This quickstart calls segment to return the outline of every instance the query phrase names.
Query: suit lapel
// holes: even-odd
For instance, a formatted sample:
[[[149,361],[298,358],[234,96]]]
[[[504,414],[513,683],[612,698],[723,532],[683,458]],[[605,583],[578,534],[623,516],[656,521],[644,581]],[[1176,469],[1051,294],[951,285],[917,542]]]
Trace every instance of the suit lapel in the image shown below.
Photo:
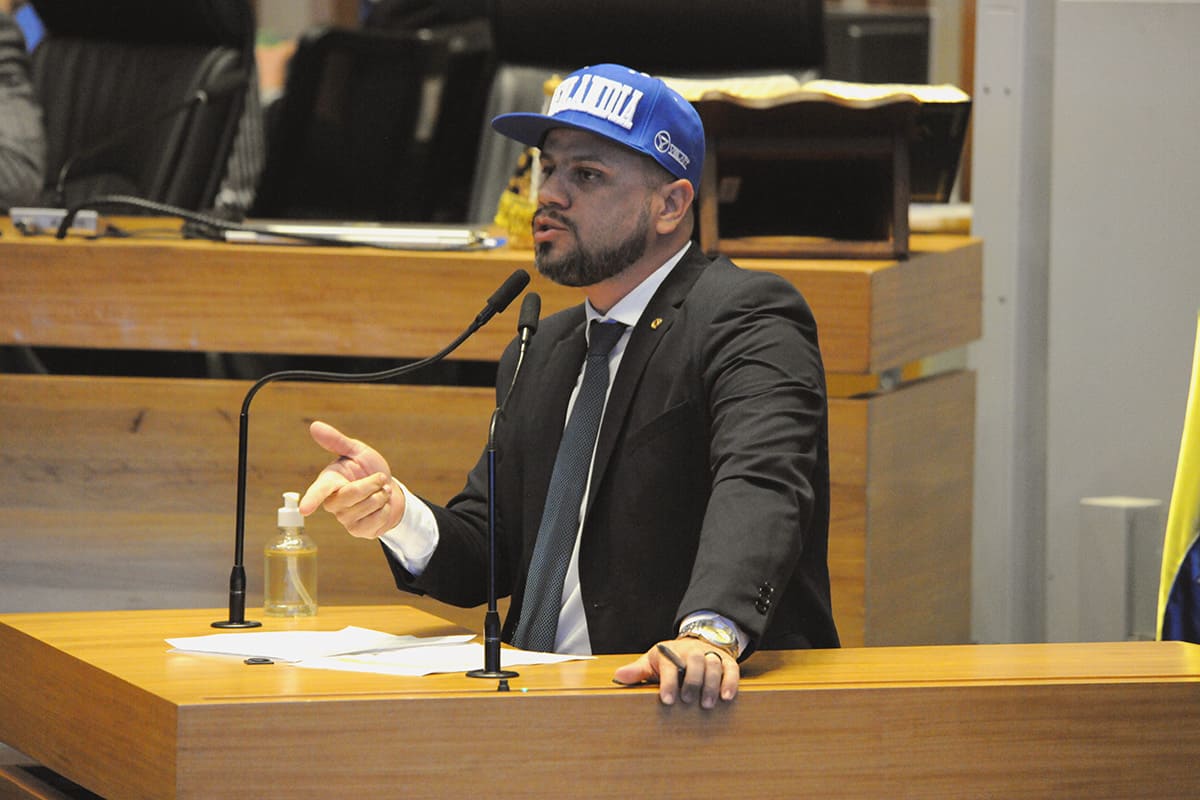
[[[609,395],[598,437],[588,500],[589,511],[596,495],[595,488],[601,483],[615,447],[623,432],[631,404],[648,363],[674,323],[684,300],[708,262],[699,249],[693,245],[655,293],[632,332]]]

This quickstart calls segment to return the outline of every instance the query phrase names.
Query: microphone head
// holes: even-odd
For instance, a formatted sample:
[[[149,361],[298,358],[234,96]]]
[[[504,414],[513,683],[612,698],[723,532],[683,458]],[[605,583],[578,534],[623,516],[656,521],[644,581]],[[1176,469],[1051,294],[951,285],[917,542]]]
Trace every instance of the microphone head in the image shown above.
[[[517,326],[518,332],[526,332],[530,335],[536,332],[539,323],[541,302],[538,293],[530,292],[524,295]]]
[[[523,269],[516,269],[487,301],[487,306],[491,308],[493,313],[502,313],[529,283],[530,277],[527,271]]]
[[[530,275],[523,269],[517,269],[503,283],[486,302],[484,308],[480,311],[472,325],[471,331],[476,330],[488,322],[495,314],[503,312],[530,281]]]

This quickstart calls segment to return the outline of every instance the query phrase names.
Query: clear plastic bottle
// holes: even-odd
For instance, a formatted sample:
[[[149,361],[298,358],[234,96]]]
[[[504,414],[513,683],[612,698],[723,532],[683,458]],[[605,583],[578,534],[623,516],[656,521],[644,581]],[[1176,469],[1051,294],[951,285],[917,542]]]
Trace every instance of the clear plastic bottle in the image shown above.
[[[264,592],[264,615],[286,617],[311,616],[317,614],[317,545],[304,531],[304,519],[298,509],[299,493],[287,492],[283,494],[284,506],[278,509],[279,534],[265,547]]]

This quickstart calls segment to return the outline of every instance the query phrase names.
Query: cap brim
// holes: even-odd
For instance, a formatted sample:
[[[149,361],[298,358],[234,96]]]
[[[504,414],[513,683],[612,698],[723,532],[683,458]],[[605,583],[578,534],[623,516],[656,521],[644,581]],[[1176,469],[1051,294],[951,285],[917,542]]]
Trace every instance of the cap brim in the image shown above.
[[[491,125],[496,131],[507,137],[532,147],[539,147],[547,131],[556,128],[569,128],[601,135],[594,128],[571,123],[562,119],[534,113],[515,112],[499,115],[492,120]]]

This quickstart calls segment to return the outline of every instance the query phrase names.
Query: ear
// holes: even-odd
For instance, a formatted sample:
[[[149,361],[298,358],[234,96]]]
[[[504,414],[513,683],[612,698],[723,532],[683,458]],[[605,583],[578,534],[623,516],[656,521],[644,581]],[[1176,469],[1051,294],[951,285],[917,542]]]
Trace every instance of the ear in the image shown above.
[[[695,192],[691,182],[685,179],[678,179],[661,186],[658,191],[660,202],[658,211],[655,217],[655,229],[661,235],[668,235],[673,233],[683,224],[692,220],[690,210],[695,196]]]

